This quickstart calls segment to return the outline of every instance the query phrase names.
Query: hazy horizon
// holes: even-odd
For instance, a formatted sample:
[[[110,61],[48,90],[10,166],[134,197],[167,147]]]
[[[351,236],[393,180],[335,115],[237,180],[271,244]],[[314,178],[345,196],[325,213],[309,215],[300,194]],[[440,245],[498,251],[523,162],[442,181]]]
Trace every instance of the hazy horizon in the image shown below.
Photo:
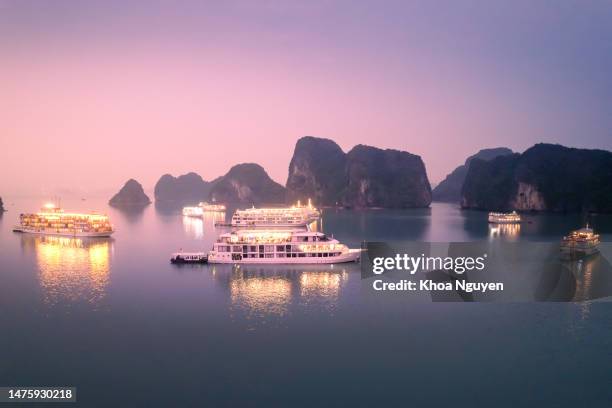
[[[130,178],[137,179],[149,193],[162,173],[178,175],[193,171],[209,181],[225,173],[236,163],[253,162],[262,165],[273,179],[284,186],[295,141],[307,135],[333,139],[346,151],[359,144],[407,151],[422,156],[430,180],[434,185],[481,148],[507,147],[520,152],[539,142],[563,144],[570,147],[612,149],[612,2],[535,1],[503,2],[474,1],[458,2],[262,1],[199,2],[189,1],[127,4],[117,1],[0,1],[0,175],[0,197],[107,193],[116,191]]]

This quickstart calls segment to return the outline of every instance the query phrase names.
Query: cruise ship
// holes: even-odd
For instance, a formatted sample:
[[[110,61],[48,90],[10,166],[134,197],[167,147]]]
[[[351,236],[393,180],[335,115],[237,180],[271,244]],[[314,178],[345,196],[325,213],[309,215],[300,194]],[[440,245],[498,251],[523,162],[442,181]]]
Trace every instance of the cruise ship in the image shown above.
[[[201,202],[197,205],[199,206],[184,207],[182,211],[183,215],[193,217],[199,217],[203,216],[204,212],[222,212],[226,211],[226,206],[222,204],[213,204],[205,202]]]
[[[521,222],[521,216],[515,211],[508,213],[490,212],[488,215],[488,222],[498,224],[512,224]]]
[[[600,236],[587,226],[583,228],[573,231],[561,240],[560,249],[561,257],[566,258],[589,256],[599,252]]]
[[[233,214],[230,226],[235,227],[249,228],[252,227],[302,227],[307,225],[321,217],[318,209],[314,208],[309,200],[308,206],[302,206],[298,200],[298,204],[291,207],[277,208],[254,208],[242,210],[238,210]]]
[[[335,239],[331,238],[320,232],[288,230],[240,230],[229,233],[221,234],[217,241],[213,245],[213,249],[209,251],[207,261],[213,263],[262,264],[329,264],[351,262],[359,260],[362,250],[349,248]]]
[[[198,206],[204,211],[207,212],[222,212],[226,211],[226,206],[223,204],[219,204],[204,202],[200,202]]]
[[[38,213],[20,214],[20,224],[13,228],[13,232],[76,237],[108,237],[114,232],[113,227],[110,223],[108,216],[96,213],[65,213],[59,206],[49,203],[44,206]]]
[[[197,206],[198,207],[183,207],[182,212],[183,216],[192,217],[202,217],[203,213],[203,209],[201,207]]]

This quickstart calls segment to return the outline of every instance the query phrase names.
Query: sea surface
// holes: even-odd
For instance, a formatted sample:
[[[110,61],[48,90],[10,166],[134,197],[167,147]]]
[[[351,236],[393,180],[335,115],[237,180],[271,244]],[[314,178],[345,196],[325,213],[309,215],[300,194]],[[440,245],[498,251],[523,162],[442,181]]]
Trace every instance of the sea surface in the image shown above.
[[[151,205],[141,211],[123,211],[108,207],[103,200],[66,200],[61,204],[69,210],[97,210],[108,214],[117,230],[112,239],[67,239],[13,233],[11,229],[20,212],[36,211],[41,200],[4,200],[8,211],[0,218],[0,386],[76,386],[78,403],[67,406],[99,407],[268,406],[322,406],[507,407],[612,407],[612,303],[609,297],[586,302],[418,303],[404,302],[401,297],[364,296],[359,265],[293,266],[170,265],[169,255],[176,250],[208,250],[220,232],[213,224],[225,215],[206,215],[203,220],[181,217],[180,209]],[[356,248],[364,241],[408,242],[412,241],[445,242],[500,240],[527,242],[556,242],[569,231],[580,227],[587,221],[582,215],[528,215],[521,227],[497,228],[488,226],[485,212],[459,210],[455,205],[434,203],[430,210],[324,210],[322,221],[313,226]],[[588,220],[601,234],[604,241],[612,241],[612,216],[593,216]]]

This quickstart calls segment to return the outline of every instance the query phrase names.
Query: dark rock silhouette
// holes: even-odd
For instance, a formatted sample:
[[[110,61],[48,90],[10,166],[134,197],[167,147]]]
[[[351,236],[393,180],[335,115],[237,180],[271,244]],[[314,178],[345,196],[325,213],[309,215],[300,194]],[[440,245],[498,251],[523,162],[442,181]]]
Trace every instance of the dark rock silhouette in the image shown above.
[[[512,150],[504,147],[497,148],[483,149],[477,153],[467,158],[464,164],[458,167],[452,172],[432,190],[432,197],[434,201],[453,202],[459,203],[461,200],[461,192],[470,163],[474,159],[490,160],[498,156],[513,154]]]
[[[0,213],[4,212],[5,210],[3,206],[3,202],[1,196],[0,199]]]
[[[537,144],[521,154],[499,156],[489,161],[476,159],[471,162],[462,191],[462,207],[489,210],[528,210],[562,212],[597,212],[608,213],[612,212],[612,153],[608,151],[570,148],[559,145],[547,144]]]
[[[203,180],[201,176],[191,171],[190,173],[176,177],[169,174],[164,174],[157,182],[154,189],[154,194],[156,202],[173,202],[179,204],[196,204],[201,201],[206,201],[209,195],[212,183]]]
[[[132,207],[145,206],[151,203],[149,197],[145,194],[141,184],[133,179],[129,179],[118,193],[111,198],[109,202],[110,206],[123,207]]]
[[[228,173],[212,182],[212,187],[210,190],[209,201],[233,204],[247,204],[251,205],[268,204],[278,204],[285,203],[286,197],[286,192],[283,186],[275,182],[269,177],[264,168],[257,164],[251,163],[244,163],[233,166]]]
[[[298,140],[289,168],[287,184],[289,201],[312,199],[317,205],[328,206],[337,205],[364,208],[369,207],[402,208],[427,207],[431,202],[431,189],[426,173],[425,167],[420,157],[406,152],[389,149],[385,150],[359,144],[345,154],[337,144],[331,140],[307,136]]]

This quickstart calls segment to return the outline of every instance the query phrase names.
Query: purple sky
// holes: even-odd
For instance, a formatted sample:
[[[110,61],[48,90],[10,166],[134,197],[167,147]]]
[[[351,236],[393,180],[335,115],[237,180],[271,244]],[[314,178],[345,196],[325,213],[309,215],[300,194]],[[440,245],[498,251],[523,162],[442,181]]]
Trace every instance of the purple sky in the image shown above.
[[[505,146],[520,151],[541,140],[579,147],[612,149],[612,3],[607,1],[422,1],[301,1],[152,1],[126,5],[119,1],[52,1],[0,0],[0,196],[87,193],[116,190],[130,177],[138,179],[149,191],[161,174],[196,171],[206,179],[215,178],[239,162],[260,162],[273,178],[284,185],[294,144],[300,136],[311,135],[332,138],[346,150],[359,143],[404,150],[423,156],[431,182],[437,182],[479,148]]]

